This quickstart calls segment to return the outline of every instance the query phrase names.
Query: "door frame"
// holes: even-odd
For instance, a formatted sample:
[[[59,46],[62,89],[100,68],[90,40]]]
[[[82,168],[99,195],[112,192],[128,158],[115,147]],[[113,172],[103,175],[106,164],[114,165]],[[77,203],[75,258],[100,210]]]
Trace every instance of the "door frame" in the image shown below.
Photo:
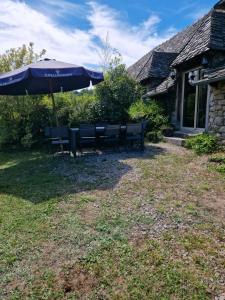
[[[210,96],[209,89],[209,85],[207,85],[207,90],[206,109],[206,116],[205,127],[203,128],[199,128],[195,125],[197,125],[197,113],[198,113],[197,109],[198,105],[198,100],[199,88],[196,84],[195,106],[194,117],[194,127],[185,127],[183,126],[184,108],[184,103],[185,83],[185,75],[190,72],[199,70],[202,68],[200,67],[196,67],[198,68],[194,68],[190,69],[187,71],[182,72],[182,89],[180,113],[180,128],[182,131],[189,132],[201,133],[207,131],[208,124],[208,120],[209,102],[209,94]]]

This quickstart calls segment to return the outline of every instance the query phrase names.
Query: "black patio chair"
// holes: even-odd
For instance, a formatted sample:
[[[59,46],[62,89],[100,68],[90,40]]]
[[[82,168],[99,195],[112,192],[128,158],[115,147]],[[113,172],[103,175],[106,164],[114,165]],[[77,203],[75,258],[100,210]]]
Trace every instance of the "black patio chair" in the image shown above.
[[[65,146],[66,147],[68,151],[70,148],[70,143],[69,132],[69,128],[64,126],[60,127],[46,127],[45,132],[46,135],[48,135],[49,140],[51,144],[51,146],[60,146],[61,151],[64,151]]]
[[[52,145],[55,146],[60,146],[61,150],[63,151],[65,146],[69,151],[70,142],[69,133],[69,129],[70,128],[62,126],[64,127],[51,127],[50,132],[51,137],[52,141]]]
[[[96,129],[95,125],[91,124],[81,124],[79,127],[79,147],[81,151],[84,146],[96,146]]]
[[[138,145],[140,150],[144,150],[144,128],[142,123],[138,123],[136,124],[127,124],[126,129],[126,137],[125,135],[126,149],[128,149],[130,145],[131,146]]]
[[[110,145],[114,147],[114,149],[118,149],[119,148],[120,138],[120,125],[106,125],[105,128],[103,136],[100,137],[103,145]]]

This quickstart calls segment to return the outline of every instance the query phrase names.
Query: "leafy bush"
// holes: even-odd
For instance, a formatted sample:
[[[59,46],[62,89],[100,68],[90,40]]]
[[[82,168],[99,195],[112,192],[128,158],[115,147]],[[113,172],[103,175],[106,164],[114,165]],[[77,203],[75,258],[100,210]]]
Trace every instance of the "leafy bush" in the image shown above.
[[[225,174],[225,164],[221,164],[223,165],[220,165],[216,167],[216,171],[220,173]]]
[[[98,114],[97,109],[98,101],[97,101],[93,91],[88,91],[86,90],[78,94],[73,94],[71,98],[71,110],[69,116],[69,122],[70,126],[76,126],[80,124],[81,123],[92,123],[98,120]]]
[[[164,113],[164,111],[160,105],[155,101],[145,102],[142,100],[140,100],[136,102],[129,108],[129,114],[132,120],[144,120],[148,121],[146,131],[149,132],[155,132],[159,131],[162,126],[168,124],[168,119]]]
[[[44,127],[48,125],[51,114],[51,110],[41,97],[22,96],[18,97],[8,97],[0,96],[0,104],[1,108],[0,115],[0,144],[1,148],[8,147],[13,147],[17,146],[30,147],[29,143],[26,143],[25,140],[32,136],[32,144],[36,143],[40,140],[41,136],[41,132]]]
[[[185,142],[185,147],[191,149],[192,149],[198,154],[209,154],[215,152],[217,149],[218,151],[218,140],[215,136],[208,134],[204,134],[206,133],[198,135],[188,138]]]
[[[148,141],[154,143],[158,143],[162,138],[162,137],[159,131],[150,131],[152,132],[147,132],[146,137]]]
[[[0,96],[0,104],[1,108],[0,113],[0,147],[9,146],[14,147],[18,145],[29,148],[33,144],[38,141],[41,132],[41,128],[45,126],[51,113],[47,105],[42,101],[42,97],[36,96]],[[33,62],[41,58],[45,54],[45,50],[43,50],[37,54],[34,51],[33,45],[31,42],[28,46],[24,45],[18,48],[13,48],[0,55],[0,72],[6,72]]]
[[[223,154],[221,157],[220,153],[218,157],[218,155],[216,156],[211,157],[209,158],[209,162],[214,164],[213,168],[218,172],[223,173],[225,173],[225,158]]]
[[[32,134],[30,132],[28,133],[23,137],[21,138],[21,142],[22,146],[26,149],[30,149],[32,147],[33,143],[34,143]]]
[[[114,67],[110,67],[106,73],[104,82],[103,82],[96,86],[95,94],[98,102],[96,108],[96,114],[99,120],[114,123],[122,123],[126,122],[130,119],[128,112],[130,105],[134,103],[137,99],[141,97],[142,89],[134,79],[130,77],[124,65],[120,64]]]
[[[212,157],[208,160],[211,162],[225,164],[225,157],[215,156],[213,157]]]

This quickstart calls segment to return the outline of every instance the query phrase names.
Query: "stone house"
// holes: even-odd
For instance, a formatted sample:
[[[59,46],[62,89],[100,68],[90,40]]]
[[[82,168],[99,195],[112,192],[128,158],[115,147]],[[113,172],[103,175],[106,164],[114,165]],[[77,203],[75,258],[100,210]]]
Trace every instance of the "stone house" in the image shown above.
[[[146,88],[146,94],[144,97],[162,101],[166,106],[170,115],[171,121],[179,131],[187,133],[194,133],[209,132],[215,134],[225,140],[225,0],[222,0],[217,3],[209,13],[195,23],[162,44],[152,50],[134,64],[127,69],[129,73]]]

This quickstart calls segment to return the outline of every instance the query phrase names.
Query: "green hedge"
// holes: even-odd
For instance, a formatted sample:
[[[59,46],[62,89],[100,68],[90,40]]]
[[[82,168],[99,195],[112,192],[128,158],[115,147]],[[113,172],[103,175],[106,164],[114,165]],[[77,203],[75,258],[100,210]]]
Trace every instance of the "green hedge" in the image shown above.
[[[219,145],[218,144],[218,138],[213,135],[208,134],[204,133],[204,134],[197,135],[189,138],[185,141],[185,146],[186,148],[194,150],[196,154],[200,155],[203,154],[209,154],[214,152],[218,150]]]

